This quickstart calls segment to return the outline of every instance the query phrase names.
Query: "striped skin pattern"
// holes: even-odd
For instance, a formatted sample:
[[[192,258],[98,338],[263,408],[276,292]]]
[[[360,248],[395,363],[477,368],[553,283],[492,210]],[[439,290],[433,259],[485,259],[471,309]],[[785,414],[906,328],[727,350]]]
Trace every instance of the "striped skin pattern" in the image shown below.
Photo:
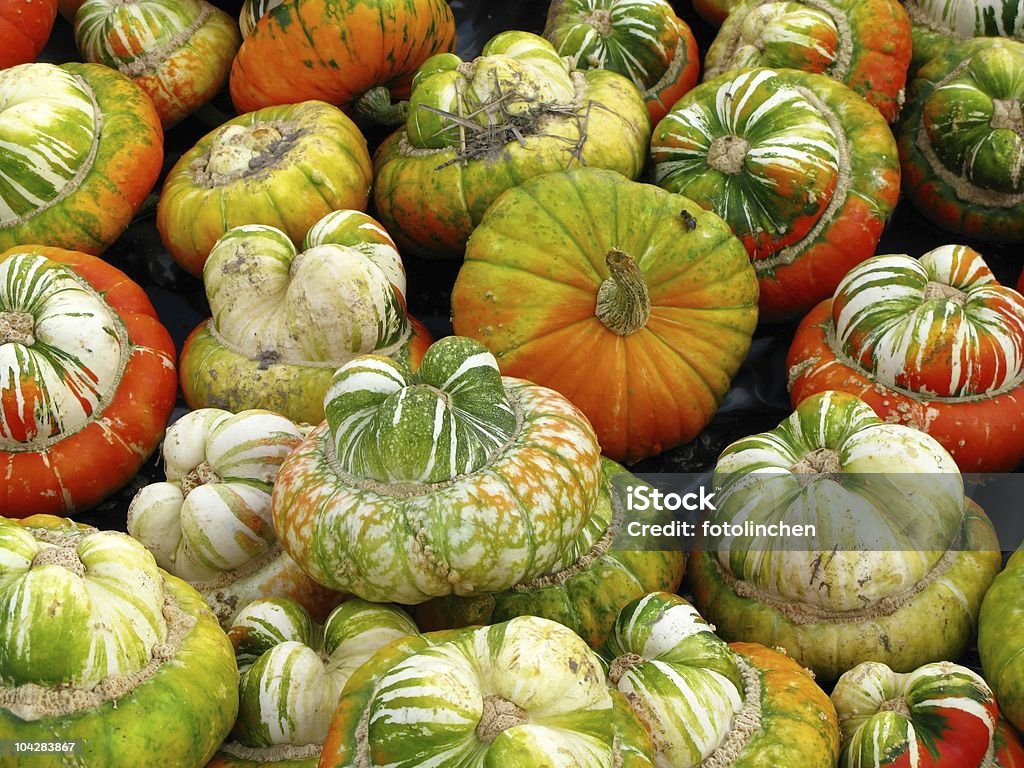
[[[507,397],[496,360],[480,343],[461,337],[447,337],[432,345],[422,360],[417,374],[410,375],[392,359],[380,357],[362,357],[341,367],[325,397],[325,414],[334,438],[335,455],[340,467],[351,475],[384,483],[403,482],[427,484],[447,481],[482,470],[511,439],[517,427],[517,417]]]
[[[777,598],[833,611],[854,611],[878,604],[880,600],[910,590],[927,575],[954,542],[964,518],[964,482],[952,458],[932,437],[906,426],[884,423],[863,400],[835,390],[802,400],[792,415],[773,431],[742,438],[724,449],[716,465],[713,482],[718,489],[712,522],[743,525],[747,519],[756,524],[786,523],[816,526],[817,538],[797,544],[783,537],[773,540],[755,536],[720,537],[708,543],[727,572]]]
[[[960,40],[976,37],[1001,37],[1024,40],[1024,13],[1018,0],[903,0],[913,22],[913,59],[910,72],[916,71],[934,57],[942,54]]]
[[[185,270],[198,277],[202,276],[204,263],[218,239],[233,227],[249,224],[271,225],[285,232],[294,244],[301,243],[312,226],[333,210],[366,208],[371,181],[371,162],[364,136],[340,110],[321,101],[306,101],[240,115],[204,136],[172,166],[161,192],[157,210],[157,226],[167,251]]]
[[[30,679],[39,679],[39,688],[13,688],[0,684],[0,740],[73,741],[79,743],[74,760],[81,764],[120,768],[136,768],[156,761],[167,768],[192,768],[206,763],[229,732],[237,712],[237,669],[231,644],[198,593],[182,581],[159,570],[147,550],[123,533],[97,531],[64,518],[38,514],[22,522],[38,543],[9,532],[10,521],[0,521],[0,559],[4,561],[2,593],[4,622],[17,622],[19,636],[30,639],[33,668],[24,671]],[[91,681],[74,686],[50,682],[63,669],[80,679],[100,677],[102,667],[114,672],[94,686]],[[4,637],[5,670],[16,669],[13,638]],[[27,761],[14,753],[0,756],[0,768],[21,768]],[[36,610],[31,613],[9,601],[13,596],[31,602]],[[83,657],[90,646],[98,665]],[[56,558],[49,553],[58,548],[66,553]],[[142,666],[142,678],[131,677]]]
[[[743,0],[731,12],[707,52],[703,77],[707,81],[727,71],[747,67],[791,68],[824,74],[848,85],[879,110],[888,122],[894,122],[902,107],[908,68],[912,51],[911,22],[899,0],[814,0],[810,2],[767,0]]]
[[[650,766],[650,742],[605,682],[601,661],[580,638],[561,625],[541,618],[526,616],[495,625],[415,636],[387,646],[354,674],[344,692],[320,762],[326,768],[483,768],[487,766],[606,768]]]
[[[1024,615],[1024,546],[1011,555],[1004,570],[996,576],[982,604],[978,622],[977,645],[984,675],[997,695],[1001,713],[1018,729],[1024,728],[1024,648],[1020,628]]]
[[[100,65],[71,63],[60,66],[38,63],[0,70],[0,250],[24,243],[41,243],[98,255],[121,235],[157,180],[163,161],[163,140],[161,127],[151,100],[127,78]]]
[[[229,633],[236,650],[241,676],[239,687],[239,716],[231,736],[244,746],[256,748],[283,745],[305,746],[322,744],[343,689],[352,673],[384,645],[418,631],[412,620],[398,608],[352,599],[337,607],[322,626],[316,624],[298,603],[282,598],[251,602],[237,617]],[[230,755],[230,742],[225,746]]]
[[[659,186],[692,199],[723,217],[745,244],[760,279],[761,321],[773,322],[798,317],[830,294],[851,267],[871,256],[898,196],[900,171],[893,135],[878,111],[848,87],[823,75],[788,69],[755,68],[729,72],[699,85],[684,96],[656,127],[650,148],[654,177]]]
[[[471,423],[482,446],[508,418],[508,405],[515,412],[516,426],[506,444],[493,448],[488,461],[476,471],[431,485],[405,481],[390,485],[348,473],[334,446],[345,446],[345,437],[335,432],[335,424],[354,429],[335,415],[319,427],[285,460],[277,477],[272,500],[274,526],[286,551],[319,583],[370,600],[417,604],[435,596],[497,592],[551,571],[574,542],[597,501],[601,486],[600,446],[583,414],[556,392],[518,379],[504,378],[504,397],[488,406],[475,398],[494,397],[491,387],[469,388],[451,398],[469,401],[460,419],[466,431]],[[356,359],[337,375],[344,382],[348,371],[368,371],[364,381],[387,382],[381,360],[373,357]],[[435,451],[428,422],[410,445],[421,453],[407,458],[415,466],[422,466]],[[462,365],[477,365],[484,350],[477,345],[464,356]],[[459,448],[438,442],[439,456],[459,456]],[[465,345],[465,339],[451,337],[442,346],[450,350]],[[454,373],[459,367],[446,355],[436,361]],[[390,400],[395,405],[406,390],[399,390]],[[396,413],[386,399],[381,409]],[[448,441],[459,433],[450,429],[445,437]],[[433,422],[443,428],[444,418]],[[379,396],[370,389],[368,399]]]
[[[744,686],[734,655],[725,642],[714,634],[714,630],[686,600],[670,593],[652,593],[625,606],[617,618],[607,646],[608,655],[617,658],[631,654],[640,657],[615,680],[616,664],[612,664],[612,686],[627,696],[651,736],[655,751],[655,765],[659,768],[692,768],[701,764],[722,742],[743,702]]]
[[[426,631],[502,622],[521,615],[535,615],[562,623],[578,634],[592,647],[597,648],[605,643],[620,610],[635,598],[656,591],[675,592],[682,582],[686,557],[683,551],[663,550],[641,551],[611,546],[596,557],[603,538],[621,530],[626,514],[621,505],[612,503],[613,487],[640,483],[639,479],[611,460],[601,457],[604,477],[600,498],[572,548],[568,549],[549,577],[519,584],[506,592],[464,598],[456,596],[435,599],[419,605],[415,613],[416,622]]]
[[[152,655],[154,646],[167,640],[167,627],[163,613],[164,588],[160,572],[151,555],[136,541],[119,532],[92,532],[58,545],[39,542],[31,531],[13,522],[0,519],[0,552],[4,562],[0,601],[3,606],[0,637],[6,652],[0,682],[9,686],[34,683],[44,686],[71,685],[91,686],[113,674],[129,675],[145,666]],[[65,567],[57,552],[72,563]]]
[[[0,465],[0,516],[21,517],[36,513],[63,513],[93,506],[125,484],[158,445],[176,398],[174,345],[143,290],[119,270],[88,254],[30,245],[0,253],[0,317],[6,327],[0,343]]]
[[[355,210],[337,210],[326,215],[311,227],[302,244],[302,249],[307,250],[321,245],[332,244],[348,247],[358,251],[383,272],[394,288],[404,299],[406,295],[406,277],[403,262],[394,241],[380,223],[363,212]]]
[[[904,192],[921,215],[943,230],[987,242],[1024,243],[1024,138],[1020,136],[1024,91],[1019,73],[1024,69],[1024,42],[998,38],[974,38],[956,44],[921,68],[908,93],[908,107],[897,136],[904,173]]]
[[[327,101],[348,110],[367,91],[378,86],[386,87],[394,99],[408,99],[411,80],[418,67],[433,54],[455,50],[455,21],[449,5],[442,0],[286,0],[260,18],[240,48],[231,69],[230,95],[238,112],[248,112],[270,106],[312,99]]]
[[[903,255],[875,256],[852,270],[838,287],[831,307],[836,347],[885,385],[942,397],[959,397],[1001,392],[1018,384],[1024,365],[1024,296],[999,284],[979,253],[964,245],[945,245],[924,254],[918,259]],[[946,286],[956,290],[952,296],[934,295],[935,289],[944,291]]]
[[[249,37],[252,33],[258,21],[271,10],[281,4],[284,0],[244,0],[238,20],[241,34],[243,38]]]
[[[558,0],[549,7],[544,35],[555,47],[559,55],[572,57],[581,69],[598,68],[607,69],[628,77],[644,95],[652,124],[661,119],[678,99],[696,84],[700,68],[700,60],[696,40],[687,24],[677,17],[670,3],[665,0]]]
[[[994,693],[980,676],[967,668],[948,662],[927,664],[907,674],[896,673],[882,663],[866,662],[845,673],[836,683],[831,697],[838,714],[844,742],[841,768],[930,768],[980,766],[989,751],[998,715]]]
[[[235,21],[223,11],[202,0],[86,0],[77,11],[75,18],[75,38],[77,47],[86,61],[106,65],[133,79],[152,99],[165,129],[171,127],[216,95],[227,81],[232,60],[241,42],[241,37]]]

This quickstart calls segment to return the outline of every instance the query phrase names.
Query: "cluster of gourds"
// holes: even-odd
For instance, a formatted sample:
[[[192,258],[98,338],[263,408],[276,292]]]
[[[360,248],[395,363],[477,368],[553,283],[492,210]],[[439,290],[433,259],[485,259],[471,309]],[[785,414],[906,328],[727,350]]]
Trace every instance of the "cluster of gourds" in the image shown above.
[[[1024,548],[1004,566],[992,521],[967,495],[961,472],[1014,470],[1024,456],[1024,295],[998,282],[977,249],[955,242],[915,256],[874,253],[901,193],[933,225],[971,242],[1024,243],[1024,13],[1014,0],[900,3],[895,0],[694,0],[693,9],[720,28],[702,63],[694,34],[667,0],[553,0],[541,35],[507,30],[465,61],[456,54],[454,13],[442,0],[246,0],[239,23],[204,0],[72,0],[60,4],[84,63],[34,64],[59,11],[55,2],[0,0],[0,742],[0,766],[31,764],[9,744],[33,745],[40,765],[133,766],[576,766],[580,768],[859,767],[1012,768],[1024,762]],[[793,413],[775,429],[732,442],[716,461],[714,522],[815,526],[813,541],[715,536],[693,551],[624,545],[624,487],[643,483],[624,467],[691,441],[709,425],[748,353],[758,324],[799,321],[786,361]],[[144,290],[102,257],[150,198],[166,252],[204,288],[210,312],[178,351]],[[408,308],[404,257],[462,259],[451,293],[452,335],[436,341]],[[126,486],[160,446],[166,479],[137,490],[121,533],[72,521]],[[238,115],[222,121],[164,172],[164,134],[226,89]],[[956,664],[976,642],[983,674]],[[370,125],[394,130],[370,153]],[[190,410],[168,426],[179,393]]]

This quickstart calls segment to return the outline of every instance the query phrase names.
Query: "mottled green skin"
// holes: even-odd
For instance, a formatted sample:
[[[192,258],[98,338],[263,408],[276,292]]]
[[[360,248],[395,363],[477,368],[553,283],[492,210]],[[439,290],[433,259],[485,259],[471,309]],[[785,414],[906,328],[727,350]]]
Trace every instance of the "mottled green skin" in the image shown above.
[[[991,126],[995,101],[1012,102],[1024,98],[1024,43],[1004,38],[972,38],[952,46],[923,66],[909,86],[906,106],[897,135],[904,193],[921,216],[942,230],[986,242],[1024,243],[1024,178],[1019,171],[1024,158],[1024,140],[1015,129]]]
[[[156,764],[164,768],[193,768],[204,765],[227,735],[237,714],[237,669],[231,644],[201,596],[185,582],[165,573],[165,587],[181,609],[198,621],[185,637],[173,661],[165,663],[155,675],[126,696],[77,714],[47,717],[27,723],[7,710],[0,710],[0,739],[16,739],[20,741],[80,741],[81,749],[74,764],[107,768],[137,768]],[[31,760],[9,751],[0,757],[0,768],[66,766],[58,752]]]
[[[978,623],[978,649],[985,678],[995,691],[1001,713],[1019,729],[1024,729],[1024,546],[1011,556],[1004,570],[996,576],[982,603]]]
[[[909,72],[911,77],[933,58],[942,55],[962,40],[972,37],[1004,37],[1020,39],[1024,33],[1024,15],[1019,0],[962,0],[958,3],[946,3],[951,12],[973,3],[975,7],[974,29],[956,28],[959,21],[955,18],[930,18],[927,9],[910,8],[915,21],[911,28],[913,51]],[[931,3],[940,9],[943,3]],[[916,6],[920,3],[907,3],[908,6]]]
[[[559,584],[526,588],[520,586],[503,592],[467,598],[454,596],[432,600],[419,606],[415,615],[421,629],[434,630],[505,621],[519,615],[534,615],[560,622],[573,630],[596,649],[604,643],[620,610],[629,602],[647,593],[656,591],[675,592],[681,583],[685,566],[684,551],[658,550],[646,551],[618,550],[612,545],[611,549]],[[603,457],[604,486],[600,498],[585,529],[580,533],[578,545],[568,552],[559,570],[569,567],[588,551],[605,534],[615,515],[611,500],[613,477],[620,475],[634,483],[641,482],[621,466]],[[619,516],[619,525],[628,521]]]
[[[713,554],[702,550],[689,558],[687,583],[704,615],[730,641],[748,641],[785,649],[788,654],[814,672],[819,681],[832,681],[864,660],[882,661],[897,671],[910,671],[928,662],[960,657],[973,639],[982,598],[998,571],[1001,560],[999,544],[991,523],[980,508],[970,502],[963,526],[963,544],[943,577],[932,582],[894,612],[876,617],[837,617],[798,623],[770,604],[738,595],[723,578]]]

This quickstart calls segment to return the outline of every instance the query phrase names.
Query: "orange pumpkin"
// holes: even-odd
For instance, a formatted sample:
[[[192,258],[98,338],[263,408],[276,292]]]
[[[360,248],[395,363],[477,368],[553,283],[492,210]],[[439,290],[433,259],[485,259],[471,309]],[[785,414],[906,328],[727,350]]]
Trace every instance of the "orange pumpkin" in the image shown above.
[[[34,61],[48,41],[57,13],[57,0],[0,0],[0,69]]]

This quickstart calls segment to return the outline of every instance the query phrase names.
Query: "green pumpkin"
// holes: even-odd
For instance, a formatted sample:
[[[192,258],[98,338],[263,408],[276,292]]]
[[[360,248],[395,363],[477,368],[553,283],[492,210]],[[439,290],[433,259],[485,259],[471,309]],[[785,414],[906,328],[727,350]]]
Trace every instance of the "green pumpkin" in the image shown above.
[[[628,519],[614,488],[621,483],[640,483],[639,479],[614,462],[602,457],[603,481],[600,498],[575,544],[553,572],[519,584],[504,592],[467,597],[450,596],[429,601],[417,607],[416,618],[421,629],[433,630],[502,622],[521,615],[533,615],[557,621],[569,627],[595,648],[604,643],[619,611],[628,603],[644,594],[660,591],[674,592],[681,583],[685,565],[685,552],[662,550],[642,551],[616,548],[614,540]]]
[[[996,576],[982,603],[978,623],[978,649],[985,677],[995,691],[1001,713],[1018,729],[1024,729],[1024,636],[1024,561],[1024,547],[1020,547],[1009,559],[1004,570]]]
[[[30,742],[79,742],[74,759],[78,764],[113,768],[157,764],[171,768],[192,768],[204,764],[227,734],[237,712],[237,670],[230,643],[201,596],[186,583],[160,570],[148,551],[124,533],[98,531],[56,518],[38,515],[19,524],[0,518],[0,555],[6,564],[0,594],[0,640],[5,650],[0,672],[0,739]],[[0,758],[0,767],[24,766],[24,756],[7,750]],[[53,753],[46,765],[64,765],[62,755]]]

